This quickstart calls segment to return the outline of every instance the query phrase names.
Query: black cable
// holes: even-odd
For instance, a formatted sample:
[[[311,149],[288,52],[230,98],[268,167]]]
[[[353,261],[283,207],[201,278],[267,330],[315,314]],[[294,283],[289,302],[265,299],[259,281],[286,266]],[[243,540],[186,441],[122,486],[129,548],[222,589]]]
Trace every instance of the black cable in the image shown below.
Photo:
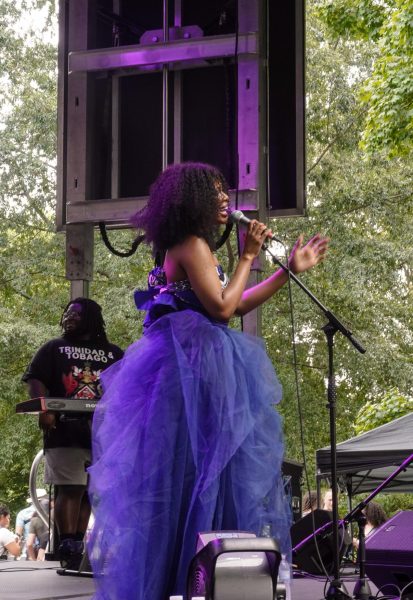
[[[290,273],[288,270],[288,290],[290,322],[291,326],[291,335],[294,371],[295,383],[295,392],[297,404],[300,434],[300,442],[302,455],[304,475],[308,492],[311,492],[310,485],[305,448],[304,431],[304,422],[300,386],[298,378],[298,365],[297,352],[296,331],[294,315],[294,305]],[[333,580],[329,575],[322,559],[317,538],[315,534],[317,530],[313,510],[311,510],[314,542],[320,564],[326,578],[326,585]],[[284,248],[286,259],[286,266],[289,267],[289,262],[288,258],[290,253],[285,245],[279,240],[277,240]],[[265,249],[272,257],[272,253],[267,246]]]
[[[379,596],[380,593],[382,593],[382,589],[390,587],[396,589],[399,595],[398,597],[401,598],[401,591],[399,587],[395,584],[389,583],[390,584],[385,584],[380,587],[377,592],[375,598],[377,600],[382,600],[387,596]],[[394,594],[388,597],[392,598],[394,600]]]
[[[306,456],[304,434],[304,421],[302,405],[301,391],[298,376],[298,362],[297,353],[296,330],[294,314],[294,308],[292,287],[290,274],[288,271],[288,293],[290,309],[290,321],[293,359],[294,371],[295,390],[299,422],[300,438],[303,466],[303,470],[307,487],[307,491],[311,492]],[[312,521],[312,525],[314,538],[314,542],[320,565],[324,572],[327,582],[331,582],[331,579],[324,564],[320,551],[316,534],[316,527],[314,515],[314,511],[311,509]],[[286,264],[288,267],[288,255],[287,248],[284,246],[286,253]]]
[[[403,587],[400,594],[400,597],[403,598],[403,596],[406,590],[412,586],[413,586],[413,581],[411,581]],[[410,594],[409,595],[410,597]]]
[[[102,221],[98,223],[101,236],[106,246],[110,252],[119,257],[129,257],[133,255],[136,251],[139,246],[145,238],[145,234],[138,235],[133,242],[130,250],[126,251],[120,251],[115,249],[108,238],[106,226],[105,222]]]
[[[217,241],[215,244],[215,250],[217,250],[223,246],[229,237],[233,228],[233,224],[232,222],[227,224],[225,229],[221,236]]]

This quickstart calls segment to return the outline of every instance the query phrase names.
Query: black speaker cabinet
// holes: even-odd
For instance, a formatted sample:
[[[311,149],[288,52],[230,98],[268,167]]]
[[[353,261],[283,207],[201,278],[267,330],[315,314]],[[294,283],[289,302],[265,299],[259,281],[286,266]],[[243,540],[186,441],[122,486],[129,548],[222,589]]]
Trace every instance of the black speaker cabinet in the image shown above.
[[[333,552],[333,533],[331,517],[331,513],[321,509],[317,509],[307,515],[295,523],[291,529],[291,534],[293,550],[293,563],[298,569],[308,573],[324,575],[324,569],[330,574],[332,574],[334,565]],[[341,560],[347,547],[349,540],[345,530],[342,525],[339,529],[340,555]]]
[[[383,595],[400,597],[404,600],[413,600],[413,511],[400,511],[366,538],[366,573]]]

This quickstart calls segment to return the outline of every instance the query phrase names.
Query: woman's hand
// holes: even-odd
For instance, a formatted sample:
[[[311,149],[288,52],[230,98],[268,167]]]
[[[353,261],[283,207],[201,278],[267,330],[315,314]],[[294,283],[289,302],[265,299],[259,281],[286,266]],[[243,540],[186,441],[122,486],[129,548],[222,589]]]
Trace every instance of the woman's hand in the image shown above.
[[[261,305],[277,292],[288,280],[288,276],[284,270],[280,268],[269,277],[256,285],[244,290],[236,310],[237,314],[242,316]],[[325,258],[329,240],[317,233],[307,244],[303,245],[303,236],[300,236],[294,246],[289,259],[289,265],[293,273],[299,273],[307,270],[316,265]],[[247,237],[244,249],[244,253],[251,248],[257,255],[266,237],[271,237],[271,231],[265,229],[265,225],[257,222],[255,227],[249,227],[249,237]],[[247,263],[249,268],[251,264]]]
[[[272,234],[265,224],[260,222],[256,220],[251,220],[248,226],[248,230],[246,235],[243,252],[243,256],[247,258],[253,259],[258,256],[259,253],[266,238],[270,238]]]
[[[307,242],[307,244],[303,245],[303,235],[300,235],[294,246],[289,259],[289,266],[293,273],[300,273],[308,270],[315,266],[325,258],[329,243],[329,239],[321,236],[321,234],[317,234]]]

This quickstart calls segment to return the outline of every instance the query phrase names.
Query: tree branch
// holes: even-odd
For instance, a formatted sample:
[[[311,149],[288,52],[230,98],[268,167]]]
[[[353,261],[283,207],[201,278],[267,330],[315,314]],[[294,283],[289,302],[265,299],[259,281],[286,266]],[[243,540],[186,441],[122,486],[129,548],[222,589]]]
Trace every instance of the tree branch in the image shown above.
[[[338,139],[350,130],[352,126],[354,126],[359,117],[362,113],[367,112],[366,107],[357,113],[354,118],[351,119],[349,124],[337,133],[335,137],[330,141],[320,155],[313,164],[307,171],[307,174],[310,174],[313,169],[320,163],[323,158],[331,148],[337,141]]]

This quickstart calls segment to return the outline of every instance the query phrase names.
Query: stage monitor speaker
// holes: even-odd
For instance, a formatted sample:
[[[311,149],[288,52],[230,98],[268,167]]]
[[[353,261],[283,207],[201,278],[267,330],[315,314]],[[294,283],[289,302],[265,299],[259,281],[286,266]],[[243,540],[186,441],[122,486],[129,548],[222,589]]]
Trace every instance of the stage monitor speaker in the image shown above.
[[[332,574],[334,566],[333,547],[333,540],[332,517],[330,512],[320,509],[313,510],[314,522],[311,513],[310,513],[291,526],[291,535],[293,550],[293,563],[300,570],[313,574],[319,574],[324,575],[324,568],[328,574]],[[340,551],[340,562],[348,545],[347,535],[341,527],[339,531]],[[314,524],[317,531],[314,532]]]
[[[200,596],[206,600],[271,600],[275,598],[279,564],[281,556],[277,543],[273,538],[257,538],[255,534],[239,531],[220,531],[198,533],[197,553],[191,562],[188,573],[187,586],[187,600]]]
[[[366,573],[383,595],[400,597],[404,600],[413,600],[413,511],[400,511],[366,538]]]

